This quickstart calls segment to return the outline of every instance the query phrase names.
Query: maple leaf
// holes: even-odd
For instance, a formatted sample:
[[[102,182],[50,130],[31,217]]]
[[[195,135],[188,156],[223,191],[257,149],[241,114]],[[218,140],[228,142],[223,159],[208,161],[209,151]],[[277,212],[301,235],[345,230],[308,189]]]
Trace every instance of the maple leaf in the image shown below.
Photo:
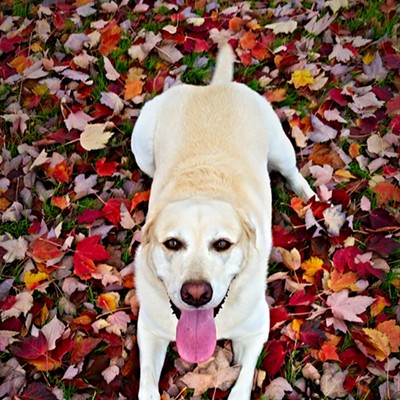
[[[273,380],[266,388],[265,393],[264,391],[264,396],[266,399],[281,400],[286,396],[285,392],[292,392],[293,390],[292,386],[289,383],[286,379],[282,377],[278,377]]]
[[[273,30],[274,34],[285,33],[291,33],[295,31],[298,25],[297,21],[293,20],[294,19],[290,19],[286,21],[281,21],[274,23],[265,25],[265,28]]]
[[[66,328],[64,324],[55,316],[52,320],[42,327],[40,331],[41,331],[46,338],[46,339],[48,346],[48,350],[54,350],[56,347],[56,342],[61,336],[64,332]]]
[[[75,112],[71,112],[68,116],[64,121],[65,124],[68,130],[69,131],[73,129],[77,129],[81,131],[83,131],[88,123],[93,120],[93,118],[87,114],[80,110],[80,111]]]
[[[131,205],[130,201],[126,199],[109,199],[106,203],[103,208],[103,216],[117,227],[121,220],[121,208],[122,204],[126,204],[125,205],[128,210]]]
[[[306,281],[311,283],[314,282],[314,278],[313,278],[318,271],[322,269],[323,264],[323,260],[317,257],[311,257],[311,258],[305,261],[301,264],[301,268],[306,271],[304,275],[303,276]]]
[[[346,220],[346,215],[342,211],[342,205],[338,205],[331,207],[324,210],[323,213],[325,226],[326,226],[329,233],[334,236],[339,236],[341,229]]]
[[[116,162],[106,162],[106,157],[104,157],[96,161],[96,170],[99,176],[103,177],[106,176],[112,176],[116,170],[118,163]]]
[[[144,84],[141,80],[137,79],[132,79],[134,80],[127,81],[125,87],[124,96],[124,100],[128,101],[141,94],[143,89]]]
[[[254,48],[256,44],[256,40],[257,36],[256,34],[250,31],[246,31],[241,38],[240,37],[239,43],[242,49],[246,50],[250,50]]]
[[[70,363],[73,365],[78,363],[84,359],[86,355],[93,351],[101,341],[102,339],[98,338],[88,337],[84,337],[78,336],[75,340],[73,350],[72,350]]]
[[[105,147],[109,140],[113,136],[113,132],[107,131],[105,130],[114,127],[114,123],[107,122],[106,123],[86,124],[80,137],[80,142],[82,147],[86,150],[96,150],[101,149]]]
[[[286,351],[281,341],[272,340],[268,342],[265,348],[266,354],[263,360],[262,365],[262,369],[266,371],[269,377],[272,377],[276,375],[280,369],[284,365],[285,359]]]
[[[28,248],[28,243],[22,236],[17,239],[13,239],[1,242],[0,241],[0,246],[7,251],[3,256],[3,262],[10,263],[16,260],[21,260],[25,258],[26,252]]]
[[[120,336],[122,332],[126,332],[127,331],[128,323],[130,323],[130,318],[128,314],[122,311],[118,311],[110,315],[106,320],[106,322],[110,325],[106,327],[106,331],[110,333],[113,333],[119,336]]]
[[[337,353],[337,347],[331,344],[324,344],[321,346],[321,350],[318,351],[318,356],[320,360],[324,362],[329,360],[336,361],[340,361],[340,359]]]
[[[36,289],[41,281],[46,280],[49,278],[49,274],[42,272],[34,273],[30,271],[27,271],[24,276],[24,282],[28,290],[32,290]]]
[[[113,19],[105,28],[100,31],[101,35],[99,51],[103,56],[106,56],[116,49],[119,40],[121,36],[122,28],[117,25],[117,19]]]
[[[201,395],[209,389],[214,388],[226,390],[234,383],[238,376],[240,371],[240,366],[236,366],[230,367],[228,359],[223,349],[217,347],[215,353],[207,362],[199,364],[193,371],[186,374],[181,378],[182,382],[190,388],[194,388],[194,395]]]
[[[321,379],[321,389],[324,395],[330,398],[345,397],[348,393],[344,387],[344,383],[347,375],[347,371],[341,371],[336,364],[327,362],[323,363],[323,373]]]
[[[331,273],[330,278],[327,283],[330,289],[335,292],[339,292],[343,289],[349,289],[353,291],[359,291],[361,288],[357,284],[359,277],[358,273],[351,271],[346,273],[342,273],[335,269]]]
[[[288,83],[292,83],[295,87],[297,89],[301,87],[306,87],[304,86],[315,84],[316,82],[315,78],[313,78],[313,76],[312,71],[308,70],[297,70],[292,73],[291,79]]]
[[[347,289],[343,289],[341,292],[334,293],[327,298],[327,304],[330,308],[333,314],[334,318],[332,322],[337,329],[343,330],[344,324],[340,321],[360,322],[364,321],[357,315],[365,312],[368,306],[369,306],[376,300],[371,297],[359,295],[351,298],[349,298]]]

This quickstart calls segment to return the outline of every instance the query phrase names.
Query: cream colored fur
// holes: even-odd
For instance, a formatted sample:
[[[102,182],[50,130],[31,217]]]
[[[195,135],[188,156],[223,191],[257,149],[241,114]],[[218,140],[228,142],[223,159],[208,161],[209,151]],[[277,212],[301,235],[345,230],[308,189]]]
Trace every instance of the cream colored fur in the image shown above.
[[[179,309],[191,308],[180,299],[180,289],[187,280],[206,280],[213,288],[213,299],[205,307],[217,307],[227,294],[225,302],[215,321],[218,338],[232,339],[235,360],[242,368],[238,379],[229,396],[229,400],[246,400],[250,398],[255,365],[269,332],[269,313],[265,299],[267,262],[272,244],[271,233],[271,194],[268,169],[276,169],[284,175],[297,195],[307,199],[315,194],[296,168],[295,153],[281,126],[280,121],[266,100],[243,84],[231,82],[233,71],[233,52],[227,44],[220,51],[212,84],[206,87],[183,85],[172,88],[147,103],[143,109],[133,131],[132,148],[139,167],[153,178],[148,214],[143,234],[142,244],[136,256],[136,278],[138,294],[141,305],[138,324],[141,371],[139,400],[159,399],[158,382],[168,343],[175,340],[177,320],[170,307],[170,299]],[[186,247],[178,252],[167,250],[163,244],[170,237],[176,237],[185,242]],[[220,238],[228,239],[234,245],[226,252],[220,253],[212,250],[212,243]]]

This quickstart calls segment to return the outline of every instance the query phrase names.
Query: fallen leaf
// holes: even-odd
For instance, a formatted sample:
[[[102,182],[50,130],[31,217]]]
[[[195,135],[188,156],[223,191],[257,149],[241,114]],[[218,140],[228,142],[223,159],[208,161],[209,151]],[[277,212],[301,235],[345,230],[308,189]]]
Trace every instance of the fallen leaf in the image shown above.
[[[321,377],[321,389],[324,395],[331,399],[335,399],[338,397],[344,397],[349,393],[345,390],[344,385],[347,374],[347,371],[341,371],[337,365],[333,363],[325,362],[323,365],[323,373]]]
[[[291,386],[287,380],[282,377],[278,377],[273,380],[266,388],[265,393],[264,391],[264,396],[266,400],[282,400],[285,396],[287,391],[288,392],[292,392],[293,390],[292,386]]]
[[[80,142],[83,148],[88,151],[92,150],[96,150],[104,148],[114,133],[106,130],[112,128],[114,125],[108,122],[106,123],[86,124],[85,128],[80,136]]]
[[[316,81],[312,74],[312,71],[308,70],[297,70],[292,73],[291,80],[288,82],[291,83],[295,86],[296,89],[310,85],[312,85],[316,83]]]

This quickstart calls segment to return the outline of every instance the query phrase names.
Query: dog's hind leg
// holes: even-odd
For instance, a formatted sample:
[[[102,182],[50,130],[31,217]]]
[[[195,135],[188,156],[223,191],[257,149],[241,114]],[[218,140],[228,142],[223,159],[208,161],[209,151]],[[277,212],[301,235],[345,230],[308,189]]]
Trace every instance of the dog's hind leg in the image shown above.
[[[162,368],[164,363],[166,353],[169,341],[154,334],[144,326],[139,315],[138,330],[138,341],[140,356],[140,376],[139,393],[138,400],[160,400],[160,395],[158,385]]]
[[[255,368],[264,343],[266,339],[264,334],[260,334],[258,335],[253,335],[232,340],[235,364],[241,365],[241,370],[238,378],[227,400],[249,400],[253,384]]]

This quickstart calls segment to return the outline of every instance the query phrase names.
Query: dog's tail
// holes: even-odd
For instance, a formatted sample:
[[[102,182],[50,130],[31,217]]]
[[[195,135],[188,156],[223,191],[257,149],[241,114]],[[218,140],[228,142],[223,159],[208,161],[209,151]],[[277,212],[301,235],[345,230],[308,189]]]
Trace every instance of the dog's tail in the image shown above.
[[[228,83],[233,80],[233,67],[235,56],[231,46],[227,43],[220,48],[217,58],[216,66],[211,83],[212,85]]]

